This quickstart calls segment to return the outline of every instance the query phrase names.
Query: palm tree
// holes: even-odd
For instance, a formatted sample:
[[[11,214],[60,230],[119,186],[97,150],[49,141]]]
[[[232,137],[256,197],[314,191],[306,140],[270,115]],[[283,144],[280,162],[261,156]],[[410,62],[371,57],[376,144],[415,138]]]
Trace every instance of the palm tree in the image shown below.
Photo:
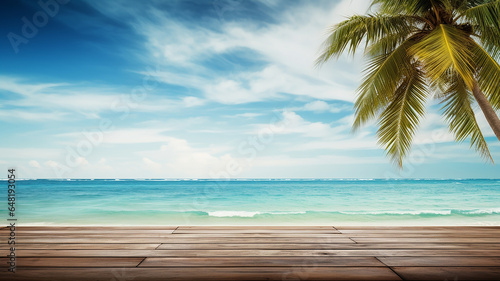
[[[354,54],[360,45],[364,44],[364,53],[368,60],[364,78],[358,90],[358,97],[354,104],[355,112],[354,131],[371,119],[378,119],[378,140],[395,163],[402,167],[403,159],[408,153],[420,120],[425,112],[425,104],[433,92],[443,105],[442,110],[450,130],[459,142],[469,138],[472,146],[487,160],[493,162],[486,142],[476,120],[473,108],[475,100],[478,104],[498,139],[500,140],[500,120],[496,112],[500,109],[500,66],[497,61],[500,56],[500,0],[402,0],[398,1],[382,0],[373,0],[371,7],[379,12],[366,15],[355,15],[334,26],[324,44],[324,48],[316,63],[320,65],[345,52]]]

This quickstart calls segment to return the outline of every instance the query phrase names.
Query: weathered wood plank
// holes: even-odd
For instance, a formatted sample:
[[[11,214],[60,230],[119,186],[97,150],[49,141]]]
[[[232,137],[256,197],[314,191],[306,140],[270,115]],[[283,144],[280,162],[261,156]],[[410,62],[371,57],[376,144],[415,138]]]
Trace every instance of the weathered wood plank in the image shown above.
[[[90,249],[97,250],[120,249],[124,250],[128,249],[145,250],[153,250],[157,248],[161,243],[145,244],[116,243],[108,244],[89,244],[67,243],[51,243],[47,244],[16,244],[16,250],[37,249],[51,249],[56,250],[58,249],[75,250],[81,249],[92,250]],[[0,249],[8,249],[9,245],[5,244],[0,246]]]
[[[67,231],[16,231],[16,236],[29,238],[33,237],[120,237],[124,236],[131,237],[167,237],[171,235],[181,235],[184,237],[330,237],[375,238],[499,238],[500,232],[465,232],[461,233],[437,232],[381,232],[373,233],[369,232],[353,233],[344,233],[323,231],[319,232],[296,231],[286,231],[268,232],[257,230],[255,231],[251,230],[246,232],[241,230],[224,232],[218,230],[204,233],[196,231],[173,231],[169,230],[139,231],[126,231],[121,230],[117,231],[105,231],[89,232]]]
[[[230,237],[255,238],[261,237],[265,238],[282,237],[298,237],[306,239],[312,237],[320,238],[339,237],[348,237],[339,233],[322,234],[324,233],[206,233],[190,234],[166,233],[117,233],[113,232],[107,233],[89,233],[85,234],[77,233],[59,233],[32,234],[20,233],[16,233],[16,237],[30,239],[36,237],[48,238],[53,237],[61,238],[94,237],[141,237],[145,238],[164,237],[173,237],[196,238],[219,237]]]
[[[147,244],[115,243],[108,244],[90,243],[49,243],[47,244],[17,244],[15,249],[93,249],[97,250],[102,249],[137,249],[152,250],[156,248],[166,250],[225,250],[248,249],[257,249],[308,250],[318,250],[377,249],[404,249],[408,250],[415,249],[430,249],[428,250],[440,249],[500,250],[500,244],[486,244],[488,243],[474,244],[430,243],[403,244],[399,243],[391,244],[387,243],[381,244],[370,244],[340,243],[336,244],[308,243],[264,243],[260,244],[230,243],[169,243],[159,244],[151,243]],[[0,249],[4,250],[9,249],[9,245],[5,244],[0,244]]]
[[[399,274],[404,280],[437,280],[441,281],[446,280],[494,280],[498,281],[500,274],[500,267],[393,267],[393,270]]]
[[[333,226],[284,226],[262,225],[258,225],[254,226],[250,225],[240,226],[226,226],[221,225],[217,226],[179,226],[177,230],[243,230],[252,229],[275,230],[330,230],[336,228]]]
[[[56,244],[63,243],[82,243],[86,244],[93,243],[91,244],[99,243],[103,243],[107,244],[114,243],[129,243],[133,244],[142,243],[148,244],[157,243],[159,244],[163,242],[166,243],[169,238],[146,238],[140,237],[136,238],[118,237],[95,237],[85,238],[83,237],[65,238],[52,237],[42,238],[35,237],[31,238],[25,238],[17,239],[16,244],[29,244],[52,243]]]
[[[339,233],[321,234],[323,233],[201,233],[197,234],[189,233],[179,233],[175,232],[170,236],[174,237],[176,236],[186,238],[196,238],[219,237],[230,237],[253,238],[269,238],[278,237],[276,238],[283,237],[299,237],[304,239],[313,238],[329,238],[331,237],[336,238],[349,237]]]
[[[455,228],[451,229],[444,229],[438,227],[434,228],[414,228],[408,229],[404,228],[392,229],[365,229],[367,228],[359,229],[340,229],[339,231],[345,234],[356,233],[467,233],[471,232],[478,233],[496,233],[500,232],[500,228],[483,228],[467,227],[459,229]]]
[[[358,233],[340,234],[354,239],[359,238],[389,238],[387,239],[394,238],[497,238],[500,243],[500,238],[498,238],[499,232],[481,233],[470,232],[468,233],[370,233]]]
[[[346,237],[328,237],[322,238],[314,237],[310,238],[298,237],[274,237],[270,238],[262,237],[247,238],[243,237],[213,237],[185,238],[182,236],[176,236],[172,235],[172,237],[160,238],[137,238],[117,237],[111,238],[107,237],[101,238],[88,238],[80,237],[68,238],[48,237],[44,238],[40,237],[26,238],[20,239],[17,243],[23,244],[58,243],[131,243],[135,244],[140,243],[305,243],[356,243]]]
[[[371,250],[278,250],[258,250],[254,249],[250,250],[175,250],[26,250],[21,249],[17,251],[17,256],[22,257],[60,257],[64,256],[71,257],[87,256],[104,257],[140,257],[144,256],[153,257],[183,257],[222,256],[318,256],[500,256],[500,250],[450,250],[446,249],[438,250],[403,250],[399,249]]]
[[[88,232],[111,231],[130,231],[134,232],[147,231],[174,231],[178,226],[16,226],[16,231],[27,231],[25,232],[34,231],[44,231],[61,232],[65,231],[76,232]]]
[[[102,267],[106,268],[113,267],[136,267],[145,258],[141,257],[94,257],[90,258],[86,257],[72,258],[65,257],[65,258],[50,257],[22,258],[16,258],[16,266],[20,272],[24,267],[69,267],[73,268],[82,267],[96,267],[94,268]],[[7,258],[0,258],[2,266],[7,263]]]
[[[384,257],[378,256],[377,258],[385,264],[389,266],[400,266],[404,267],[409,266],[427,266],[448,267],[452,267],[463,266],[467,267],[476,266],[500,266],[500,257],[494,256],[485,257],[483,256],[464,256],[432,257],[428,256],[412,257]]]
[[[375,230],[430,230],[434,231],[435,230],[451,230],[455,231],[470,230],[478,230],[483,229],[488,230],[495,230],[500,231],[500,226],[339,226],[335,225],[334,228],[340,231],[349,230],[366,230],[368,231]]]
[[[16,248],[16,256],[19,257],[139,257],[158,256],[155,254],[155,250],[135,249],[108,249],[104,250],[102,249],[98,250],[90,249],[75,249],[77,250],[59,249],[56,250],[52,249],[21,249],[17,250]]]
[[[287,257],[234,257],[228,258],[224,257],[196,258],[161,258],[147,257],[140,265],[140,267],[296,267],[305,266],[310,267],[341,266],[354,266],[359,267],[374,266],[382,267],[386,266],[374,257]]]
[[[500,256],[500,250],[450,250],[446,249],[440,250],[415,250],[387,249],[381,250],[377,249],[373,250],[254,250],[202,250],[161,250],[157,249],[152,256]]]
[[[89,235],[110,235],[114,234],[119,236],[120,235],[163,235],[168,235],[172,234],[173,230],[115,230],[117,231],[111,230],[87,231],[65,231],[67,230],[59,231],[29,231],[21,230],[16,232],[16,234],[27,236],[45,236],[50,235],[48,236],[59,235],[82,235],[80,236]]]
[[[328,229],[271,229],[259,228],[255,229],[251,228],[229,229],[185,229],[181,227],[174,231],[175,234],[209,234],[207,233],[224,234],[230,233],[233,234],[241,234],[264,233],[271,233],[275,234],[280,233],[289,234],[287,233],[306,234],[340,234],[339,231],[332,228]]]
[[[168,250],[179,249],[217,250],[238,249],[290,249],[305,250],[310,249],[323,250],[360,249],[428,249],[432,250],[437,249],[466,249],[489,250],[500,250],[500,244],[462,244],[440,243],[432,243],[426,244],[422,243],[410,244],[402,244],[398,243],[392,244],[387,243],[383,244],[350,244],[346,243],[342,244],[301,243],[291,243],[271,244],[273,243],[261,244],[209,243],[205,244],[197,243],[165,243],[158,247],[158,249]]]
[[[89,281],[127,280],[176,281],[193,281],[204,280],[208,281],[263,280],[300,280],[323,281],[346,280],[382,280],[386,281],[395,280],[401,280],[396,274],[386,267],[298,267],[300,268],[286,267],[238,268],[207,268],[198,268],[195,270],[187,268],[106,268],[65,269],[63,268],[45,269],[40,269],[32,268],[20,270],[15,274],[4,272],[0,272],[0,279],[16,281],[29,281],[33,280],[46,281],[59,281],[74,280],[78,276],[78,280]]]
[[[346,250],[350,249],[354,250],[369,249],[404,249],[408,250],[415,249],[427,249],[431,250],[440,249],[459,249],[482,250],[500,250],[500,244],[489,244],[485,243],[475,244],[431,243],[426,244],[424,243],[406,244],[400,243],[391,244],[387,243],[381,244],[373,244],[337,243],[333,244],[325,243],[264,243],[260,244],[232,243],[169,243],[159,244],[151,243],[147,244],[117,243],[106,244],[92,243],[49,243],[45,244],[17,244],[15,249],[92,249],[96,250],[103,249],[137,249],[152,250],[156,248],[166,250],[218,250],[255,249],[270,250],[274,249],[289,250]],[[4,250],[9,249],[9,245],[5,244],[0,244],[0,249]]]
[[[467,238],[445,237],[429,237],[421,238],[423,237],[413,238],[406,237],[406,238],[389,237],[385,238],[379,237],[351,237],[352,240],[358,243],[375,243],[379,244],[386,243],[476,243],[500,243],[500,237],[471,237]]]
[[[56,233],[30,234],[22,233],[16,234],[16,238],[21,240],[28,239],[40,238],[44,239],[51,238],[59,238],[63,239],[68,238],[124,238],[164,238],[172,236],[174,234],[168,233],[118,233],[111,232],[109,233],[101,234],[97,234],[83,233],[85,234],[77,233],[66,234]]]

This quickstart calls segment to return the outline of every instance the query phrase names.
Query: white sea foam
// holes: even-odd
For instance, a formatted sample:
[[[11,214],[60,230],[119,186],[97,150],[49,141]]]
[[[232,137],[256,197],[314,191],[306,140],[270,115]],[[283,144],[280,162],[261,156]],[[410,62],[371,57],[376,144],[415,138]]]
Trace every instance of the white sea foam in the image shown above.
[[[260,212],[240,211],[210,211],[212,212],[208,212],[209,217],[210,216],[217,217],[253,217],[256,215],[260,214]]]
[[[403,211],[371,211],[351,212],[353,213],[346,212],[342,212],[340,213],[351,214],[358,214],[377,215],[421,215],[426,214],[445,215],[449,215],[453,212],[450,210],[409,210],[405,211],[401,210]]]
[[[257,215],[263,215],[267,214],[272,215],[287,215],[302,214],[306,214],[306,211],[267,211],[263,212],[251,211],[211,211],[207,212],[209,216],[220,217],[253,217]]]
[[[281,214],[285,215],[296,214],[306,214],[306,211],[275,211],[271,212],[264,212],[264,214]]]
[[[500,208],[491,208],[493,209],[488,209],[470,210],[461,210],[460,213],[465,214],[500,214]]]

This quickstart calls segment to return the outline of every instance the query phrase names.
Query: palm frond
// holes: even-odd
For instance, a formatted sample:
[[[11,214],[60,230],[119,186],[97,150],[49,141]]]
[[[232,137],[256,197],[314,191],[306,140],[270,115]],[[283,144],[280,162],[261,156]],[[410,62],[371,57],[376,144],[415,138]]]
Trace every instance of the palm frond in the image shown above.
[[[485,0],[447,0],[448,4],[446,5],[448,5],[458,13],[463,13],[467,10],[471,8],[475,7],[479,5],[484,4]]]
[[[408,34],[403,34],[400,33],[396,34],[390,34],[369,45],[365,51],[366,55],[371,57],[375,57],[381,55],[388,54],[395,50],[399,46],[408,38]]]
[[[482,48],[475,41],[471,48],[471,51],[473,54],[476,65],[477,73],[477,77],[478,83],[481,89],[485,94],[488,98],[491,104],[496,110],[500,110],[500,66],[498,62],[492,57]]]
[[[473,41],[465,32],[447,25],[442,24],[438,26],[422,40],[410,48],[409,52],[414,55],[422,61],[427,72],[431,79],[439,79],[447,70],[452,69],[459,73],[470,88],[472,88],[474,79],[473,56],[469,49]]]
[[[378,6],[380,12],[394,15],[404,13],[406,14],[419,15],[432,8],[432,1],[426,0],[401,0],[396,3],[391,0],[372,0],[372,6]]]
[[[412,141],[420,120],[425,113],[425,103],[427,92],[424,75],[417,67],[413,67],[409,72],[407,70],[402,82],[398,87],[390,103],[382,113],[379,120],[379,129],[377,133],[379,143],[384,146],[391,159],[401,167],[402,167],[403,160],[410,150]]]
[[[429,91],[435,91],[443,102],[443,113],[457,141],[470,139],[472,147],[488,160],[492,161],[491,155],[477,122],[472,107],[474,100],[471,90],[476,92],[478,85],[495,110],[500,110],[500,17],[500,0],[372,0],[371,8],[376,8],[378,13],[365,16],[356,15],[333,27],[316,62],[317,66],[346,52],[352,54],[364,43],[364,55],[369,58],[354,106],[355,110],[354,131],[371,119],[377,118],[379,127],[377,134],[379,143],[384,146],[391,159],[401,167],[404,158],[409,152],[414,135],[420,119],[424,114],[424,104]],[[481,99],[481,109],[488,113],[486,117],[491,125],[495,117],[488,103]],[[493,129],[498,137],[498,128],[492,125]]]
[[[365,71],[366,74],[361,85],[358,89],[358,97],[354,105],[355,109],[355,120],[353,126],[353,130],[357,130],[361,126],[374,117],[390,100],[402,78],[403,74],[409,66],[409,57],[406,50],[410,43],[408,40],[389,54],[382,54],[371,59]]]
[[[450,79],[448,89],[443,94],[444,98],[442,102],[443,106],[444,114],[450,130],[454,134],[456,141],[461,142],[470,137],[471,147],[478,151],[482,157],[492,162],[493,160],[488,148],[487,144],[476,120],[474,112],[471,105],[474,99],[463,79],[457,75],[455,75]]]
[[[392,34],[408,34],[411,30],[411,23],[415,20],[403,15],[395,16],[373,15],[364,16],[356,15],[338,24],[331,29],[331,33],[323,44],[323,51],[316,61],[317,65],[321,64],[334,57],[338,57],[347,49],[348,53],[354,54],[358,46],[364,41],[366,45]]]
[[[496,59],[500,59],[500,32],[499,34],[500,29],[497,27],[482,27],[481,30],[477,30],[475,35],[478,37],[482,45],[490,55]]]
[[[485,3],[470,8],[465,11],[464,14],[467,20],[471,23],[474,28],[474,31],[480,39],[483,46],[495,57],[500,55],[500,0],[496,0],[494,1],[484,1]]]
[[[489,1],[481,1],[481,4],[477,3],[476,5],[465,10],[465,14],[466,18],[473,22],[482,26],[498,26],[498,21],[500,6],[500,0],[491,0]]]

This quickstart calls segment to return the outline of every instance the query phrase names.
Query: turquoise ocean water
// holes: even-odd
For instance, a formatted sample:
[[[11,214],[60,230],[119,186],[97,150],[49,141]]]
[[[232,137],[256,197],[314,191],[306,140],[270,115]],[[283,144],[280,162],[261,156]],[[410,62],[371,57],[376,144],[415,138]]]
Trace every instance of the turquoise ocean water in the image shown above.
[[[16,216],[19,225],[326,225],[500,225],[500,180],[345,180],[333,179],[311,180],[236,180],[224,181],[202,180],[22,180],[17,182],[16,193]],[[0,210],[2,217],[7,218],[7,194],[5,193],[3,206]]]

